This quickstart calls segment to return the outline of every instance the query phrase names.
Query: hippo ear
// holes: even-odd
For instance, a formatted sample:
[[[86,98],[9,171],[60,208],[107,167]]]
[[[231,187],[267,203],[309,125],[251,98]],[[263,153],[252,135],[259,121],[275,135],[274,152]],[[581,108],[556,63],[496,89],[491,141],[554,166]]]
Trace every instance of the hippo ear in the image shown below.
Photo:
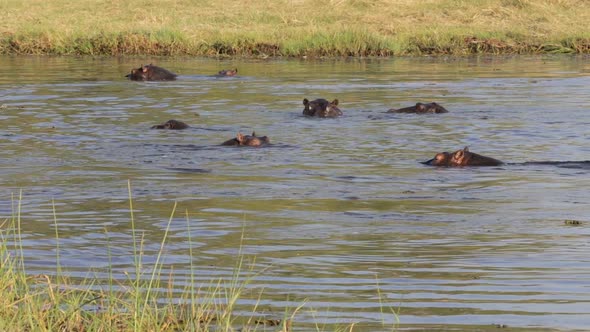
[[[240,143],[242,143],[244,139],[244,135],[239,132],[238,132],[236,136],[236,140]]]
[[[238,71],[237,67],[236,69],[235,67],[234,72],[237,73]]]
[[[464,146],[466,147],[462,150],[465,152],[469,152],[469,150],[468,146]]]
[[[306,97],[303,101],[303,105],[307,106],[309,103],[309,101]]]
[[[338,99],[334,99],[331,104],[335,106],[337,106],[339,102]]]
[[[255,137],[256,136],[255,131],[253,131],[251,136]]]

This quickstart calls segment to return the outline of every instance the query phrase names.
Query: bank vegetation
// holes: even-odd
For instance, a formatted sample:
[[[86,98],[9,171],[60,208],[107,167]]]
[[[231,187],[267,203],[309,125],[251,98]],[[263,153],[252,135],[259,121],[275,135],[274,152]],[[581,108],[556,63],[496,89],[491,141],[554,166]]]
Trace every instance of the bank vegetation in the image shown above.
[[[92,55],[231,56],[258,57],[305,57],[442,55],[566,53],[590,53],[590,30],[586,27],[590,19],[590,3],[586,0],[299,0],[163,0],[159,1],[139,0],[120,1],[70,0],[4,0],[0,2],[3,19],[0,28],[0,54]]]

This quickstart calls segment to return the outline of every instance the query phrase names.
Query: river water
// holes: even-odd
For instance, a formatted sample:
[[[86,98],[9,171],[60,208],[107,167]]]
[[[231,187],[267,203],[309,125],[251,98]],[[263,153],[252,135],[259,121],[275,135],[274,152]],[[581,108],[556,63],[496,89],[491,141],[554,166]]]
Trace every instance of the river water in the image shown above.
[[[131,184],[136,229],[144,236],[146,266],[154,261],[175,202],[177,206],[164,252],[163,275],[174,274],[179,294],[190,278],[189,242],[198,283],[231,277],[240,252],[248,266],[243,276],[253,276],[246,289],[264,292],[257,310],[281,316],[285,309],[305,304],[295,317],[295,330],[334,329],[354,323],[358,332],[400,329],[474,331],[506,326],[512,330],[586,330],[590,324],[590,168],[547,165],[507,165],[499,167],[448,169],[421,165],[436,153],[464,148],[508,162],[590,160],[590,60],[583,56],[305,60],[248,60],[244,59],[40,57],[0,57],[0,217],[7,220],[14,214],[15,198],[22,189],[22,242],[28,273],[53,273],[57,261],[53,207],[57,217],[61,263],[73,276],[104,275],[111,264],[116,277],[127,278],[122,272],[133,270],[128,180]],[[344,116],[337,119],[312,119],[301,116],[303,98],[339,99]],[[180,74],[175,82],[130,82],[123,77],[130,69],[151,62]],[[261,149],[218,146],[239,132],[269,136],[273,145]],[[451,111],[446,114],[383,114],[387,110],[435,100]],[[149,130],[150,126],[170,119],[186,121],[192,128],[182,131]],[[237,66],[239,77],[218,79],[209,75]],[[247,308],[258,297],[246,295],[237,303]],[[583,221],[579,226],[564,224],[567,218]]]

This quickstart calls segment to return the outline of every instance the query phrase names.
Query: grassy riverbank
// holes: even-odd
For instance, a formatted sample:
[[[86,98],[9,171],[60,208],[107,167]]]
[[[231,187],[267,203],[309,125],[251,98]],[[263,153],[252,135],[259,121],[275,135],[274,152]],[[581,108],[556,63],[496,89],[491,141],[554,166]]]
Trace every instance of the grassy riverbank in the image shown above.
[[[584,23],[590,21],[590,6],[586,0],[423,0],[276,0],[212,1],[166,0],[155,2],[144,0],[117,1],[69,0],[33,0],[27,1],[5,0],[0,2],[0,8],[4,14],[0,32],[0,54],[140,55],[253,56],[385,56],[441,54],[462,55],[480,53],[590,53],[590,32]]]

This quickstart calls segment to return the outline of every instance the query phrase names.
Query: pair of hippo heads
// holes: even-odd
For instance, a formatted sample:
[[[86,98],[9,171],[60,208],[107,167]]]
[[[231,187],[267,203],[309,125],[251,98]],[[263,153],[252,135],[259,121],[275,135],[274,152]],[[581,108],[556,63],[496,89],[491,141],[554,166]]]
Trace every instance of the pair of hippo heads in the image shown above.
[[[238,70],[236,67],[235,69],[223,70],[219,71],[216,75],[213,76],[220,77],[229,77],[236,76],[238,72]]]
[[[125,76],[131,80],[140,81],[156,81],[175,80],[177,76],[176,74],[165,69],[151,64],[147,65],[143,65],[136,69],[132,69],[130,74]]]
[[[256,147],[265,145],[270,144],[270,139],[266,136],[256,136],[255,132],[253,132],[252,135],[245,135],[241,133],[238,133],[235,138],[230,139],[222,143],[221,145],[226,146],[251,146]]]
[[[469,151],[468,147],[451,153],[447,152],[442,152],[435,155],[435,157],[422,163],[426,165],[437,166],[452,167],[475,166],[498,166],[503,164],[502,161],[475,153]]]
[[[189,128],[189,125],[181,121],[180,121],[172,119],[164,123],[165,124],[160,124],[152,126],[151,129],[159,129],[180,130],[188,128]]]
[[[245,135],[241,133],[238,133],[235,138],[230,139],[222,143],[221,145],[226,146],[252,146],[256,147],[266,145],[270,143],[270,139],[266,136],[256,136],[255,132],[253,132],[252,135]],[[189,125],[181,121],[175,120],[172,119],[162,124],[155,125],[150,128],[152,129],[156,129],[179,130],[189,128]]]
[[[435,102],[430,103],[417,103],[416,105],[399,109],[391,109],[386,112],[389,113],[414,113],[418,114],[431,113],[445,113],[449,112],[443,107]]]
[[[303,104],[304,106],[303,115],[314,117],[327,118],[332,118],[344,115],[338,107],[338,99],[335,99],[331,102],[325,99],[318,99],[311,101],[304,99]]]

